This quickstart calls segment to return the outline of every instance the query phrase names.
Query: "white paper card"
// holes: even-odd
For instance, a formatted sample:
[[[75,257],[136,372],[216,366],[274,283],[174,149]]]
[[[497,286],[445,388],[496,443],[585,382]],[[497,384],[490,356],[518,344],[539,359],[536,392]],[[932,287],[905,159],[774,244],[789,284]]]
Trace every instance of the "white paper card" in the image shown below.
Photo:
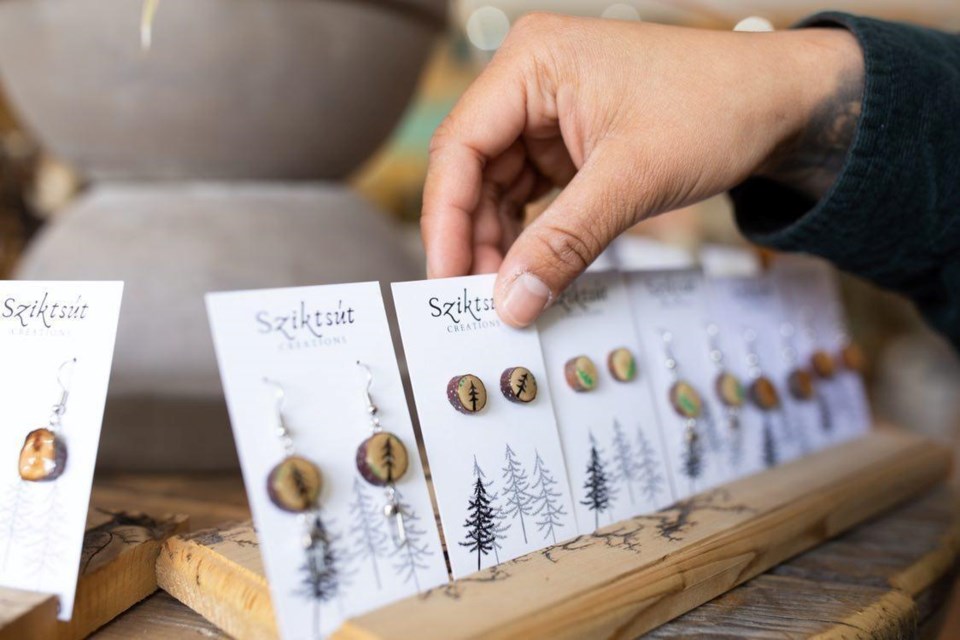
[[[803,256],[786,256],[778,259],[773,265],[772,274],[777,284],[786,315],[795,325],[797,351],[802,362],[808,363],[815,350],[826,351],[837,364],[837,373],[831,380],[818,379],[817,389],[827,403],[822,422],[829,426],[823,438],[823,444],[840,443],[864,434],[870,429],[872,419],[864,385],[860,375],[842,367],[839,354],[849,338],[836,280],[832,267],[823,261]]]
[[[743,418],[744,458],[737,475],[758,471],[806,454],[818,447],[816,403],[809,401],[799,401],[790,392],[788,378],[798,365],[794,351],[793,336],[785,333],[785,316],[774,281],[767,275],[751,277],[729,276],[707,279],[709,317],[717,328],[714,344],[748,390],[756,378],[762,376],[773,384],[780,401],[780,409],[763,411],[752,401],[747,402],[741,413]]]
[[[60,600],[59,619],[68,621],[71,617],[98,444],[112,360],[123,287],[121,282],[50,282],[0,281],[0,418],[0,453],[4,462],[0,466],[0,586],[56,594]],[[65,471],[56,479],[43,482],[26,482],[18,474],[18,460],[28,432],[50,425],[64,388],[68,393],[56,432],[66,447]]]
[[[736,477],[728,462],[730,432],[723,418],[724,413],[709,390],[713,384],[715,373],[710,361],[706,329],[708,324],[705,305],[705,287],[702,273],[695,269],[632,272],[625,275],[637,330],[650,364],[650,377],[667,451],[667,464],[674,494],[678,500]],[[694,387],[702,400],[702,412],[695,425],[697,437],[696,446],[691,446],[688,431],[688,420],[678,414],[671,401],[671,390],[677,381],[685,381]],[[678,366],[673,372],[667,366],[668,359]]]
[[[500,322],[492,303],[494,275],[393,284],[394,300],[413,389],[454,577],[462,576],[574,536],[577,530],[537,329],[516,330]],[[487,405],[480,413],[468,415],[456,411],[446,396],[450,379],[467,374],[478,376],[487,390]],[[521,404],[510,402],[500,392],[500,376],[505,369],[519,366],[528,368],[538,381],[538,395],[531,403]]]
[[[343,619],[438,585],[448,577],[378,283],[337,285],[207,294],[207,307],[234,434],[281,632],[284,639],[313,638],[333,632]],[[331,538],[330,597],[321,603],[309,593],[304,581],[306,556],[301,541],[305,529],[298,516],[280,509],[268,497],[266,482],[271,469],[287,455],[277,431],[277,391],[263,379],[272,380],[283,389],[283,417],[292,434],[292,449],[318,466],[325,480],[319,501],[321,518]],[[355,464],[357,447],[372,433],[365,392],[367,377],[356,361],[360,360],[372,370],[371,394],[384,430],[396,434],[408,450],[409,470],[396,484],[406,515],[407,545],[397,545],[394,523],[383,516],[384,490],[362,481]]]
[[[651,389],[650,368],[639,345],[625,285],[619,271],[584,274],[563,293],[537,322],[573,496],[580,533],[587,534],[602,526],[661,508],[673,501],[664,460],[664,445]],[[566,381],[565,364],[578,356],[587,356],[597,367],[596,388],[585,392],[575,391]],[[635,363],[633,380],[620,381],[612,375],[609,365],[610,354],[619,349],[630,351]]]

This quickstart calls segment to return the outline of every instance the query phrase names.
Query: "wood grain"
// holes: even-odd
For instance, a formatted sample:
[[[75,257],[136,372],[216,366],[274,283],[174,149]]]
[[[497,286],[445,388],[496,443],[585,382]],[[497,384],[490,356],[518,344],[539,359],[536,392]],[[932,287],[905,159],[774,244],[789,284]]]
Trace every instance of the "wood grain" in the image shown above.
[[[4,588],[0,588],[0,640],[47,640],[55,636],[58,600],[55,596]]]
[[[575,637],[632,638],[686,612],[773,566],[938,483],[949,471],[949,456],[944,450],[915,437],[897,433],[876,433],[869,437],[698,496],[651,515],[635,518],[494,568],[347,622],[336,636],[342,638],[480,638]],[[914,610],[905,608],[908,589],[891,595],[890,574],[915,591],[949,571],[956,558],[953,545],[936,539],[923,548],[908,547],[893,565],[868,553],[877,543],[845,548],[852,561],[838,564],[836,571],[875,571],[866,584],[840,584],[850,597],[824,603],[811,620],[803,622],[813,597],[823,595],[816,582],[783,574],[753,579],[738,597],[739,608],[727,603],[731,618],[742,620],[726,636],[714,626],[713,637],[765,637],[744,632],[750,627],[799,637],[823,632],[830,620],[845,629],[874,622],[880,636],[917,617]],[[267,590],[252,528],[248,525],[168,540],[157,567],[162,587],[237,638],[275,638]],[[944,509],[941,503],[938,511],[912,513],[913,521],[898,526],[921,530],[927,520],[931,534],[943,535]],[[768,619],[752,614],[763,610],[770,593],[779,593],[784,603],[795,595],[806,611],[770,607]],[[886,623],[856,616],[863,611],[900,613]],[[707,630],[706,625],[693,634],[688,627],[670,637],[697,635]],[[883,530],[888,538],[903,532]]]
[[[186,536],[174,537],[166,541],[156,566],[157,577],[160,587],[234,637],[255,640],[277,638],[277,629],[255,533],[250,521],[230,526],[202,531]]]
[[[655,628],[793,556],[929,488],[945,478],[951,465],[948,451],[916,437],[894,432],[876,432],[865,438],[694,497],[651,516],[642,516],[476,574],[416,598],[410,598],[348,621],[334,637],[346,639],[408,638],[630,638]]]

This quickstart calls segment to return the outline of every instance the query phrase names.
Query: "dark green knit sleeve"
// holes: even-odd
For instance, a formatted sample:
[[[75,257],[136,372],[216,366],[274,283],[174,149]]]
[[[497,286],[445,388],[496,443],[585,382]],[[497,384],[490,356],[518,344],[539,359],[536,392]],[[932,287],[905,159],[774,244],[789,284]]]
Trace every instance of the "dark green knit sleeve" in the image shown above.
[[[750,240],[779,250],[804,252],[822,256],[843,269],[912,299],[933,327],[945,335],[960,350],[960,36],[911,26],[835,13],[821,13],[807,20],[800,26],[835,26],[849,29],[859,41],[865,60],[865,83],[860,120],[844,165],[831,190],[817,203],[786,187],[754,177],[731,191],[739,227]]]

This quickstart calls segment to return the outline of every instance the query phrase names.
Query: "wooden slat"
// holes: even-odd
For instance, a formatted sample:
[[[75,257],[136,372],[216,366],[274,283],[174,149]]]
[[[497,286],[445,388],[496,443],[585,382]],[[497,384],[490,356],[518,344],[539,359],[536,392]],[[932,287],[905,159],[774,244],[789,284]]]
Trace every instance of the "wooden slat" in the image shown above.
[[[232,636],[243,639],[271,639],[277,637],[277,631],[255,532],[250,522],[246,522],[168,539],[157,561],[156,572],[160,587]]]
[[[155,565],[163,541],[173,535],[188,531],[188,517],[183,515],[172,515],[157,519],[135,512],[93,510],[88,518],[88,527],[85,534],[80,571],[72,618],[69,622],[59,623],[56,637],[62,640],[78,640],[85,637],[155,591],[157,587]]]
[[[0,640],[47,640],[55,636],[58,601],[55,596],[4,588],[0,588]]]
[[[773,566],[935,485],[949,473],[950,455],[945,449],[914,436],[893,432],[875,432],[870,436],[692,498],[656,514],[639,517],[479,573],[421,597],[408,599],[346,622],[335,637],[367,640],[393,638],[620,638],[635,637],[703,603]]]

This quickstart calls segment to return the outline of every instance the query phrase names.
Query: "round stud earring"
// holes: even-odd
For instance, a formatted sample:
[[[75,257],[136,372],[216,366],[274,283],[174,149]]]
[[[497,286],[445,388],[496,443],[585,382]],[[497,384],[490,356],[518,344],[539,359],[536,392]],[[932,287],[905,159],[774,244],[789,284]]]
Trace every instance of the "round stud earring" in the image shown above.
[[[452,406],[458,411],[468,415],[477,413],[483,410],[487,402],[487,392],[483,383],[478,377],[472,374],[456,376],[450,380],[447,386],[447,397]]]
[[[635,379],[637,374],[637,367],[635,358],[629,349],[625,348],[617,348],[608,355],[607,362],[608,368],[613,378],[620,382],[629,382]]]
[[[538,391],[538,387],[536,378],[530,370],[524,367],[511,367],[504,370],[500,379],[500,391],[509,401],[521,404],[526,404],[531,402],[536,398]]]
[[[598,373],[595,365],[589,357],[581,355],[577,357],[572,358],[565,363],[564,370],[565,378],[568,384],[574,391],[581,392],[593,391],[596,388],[598,380]]]

